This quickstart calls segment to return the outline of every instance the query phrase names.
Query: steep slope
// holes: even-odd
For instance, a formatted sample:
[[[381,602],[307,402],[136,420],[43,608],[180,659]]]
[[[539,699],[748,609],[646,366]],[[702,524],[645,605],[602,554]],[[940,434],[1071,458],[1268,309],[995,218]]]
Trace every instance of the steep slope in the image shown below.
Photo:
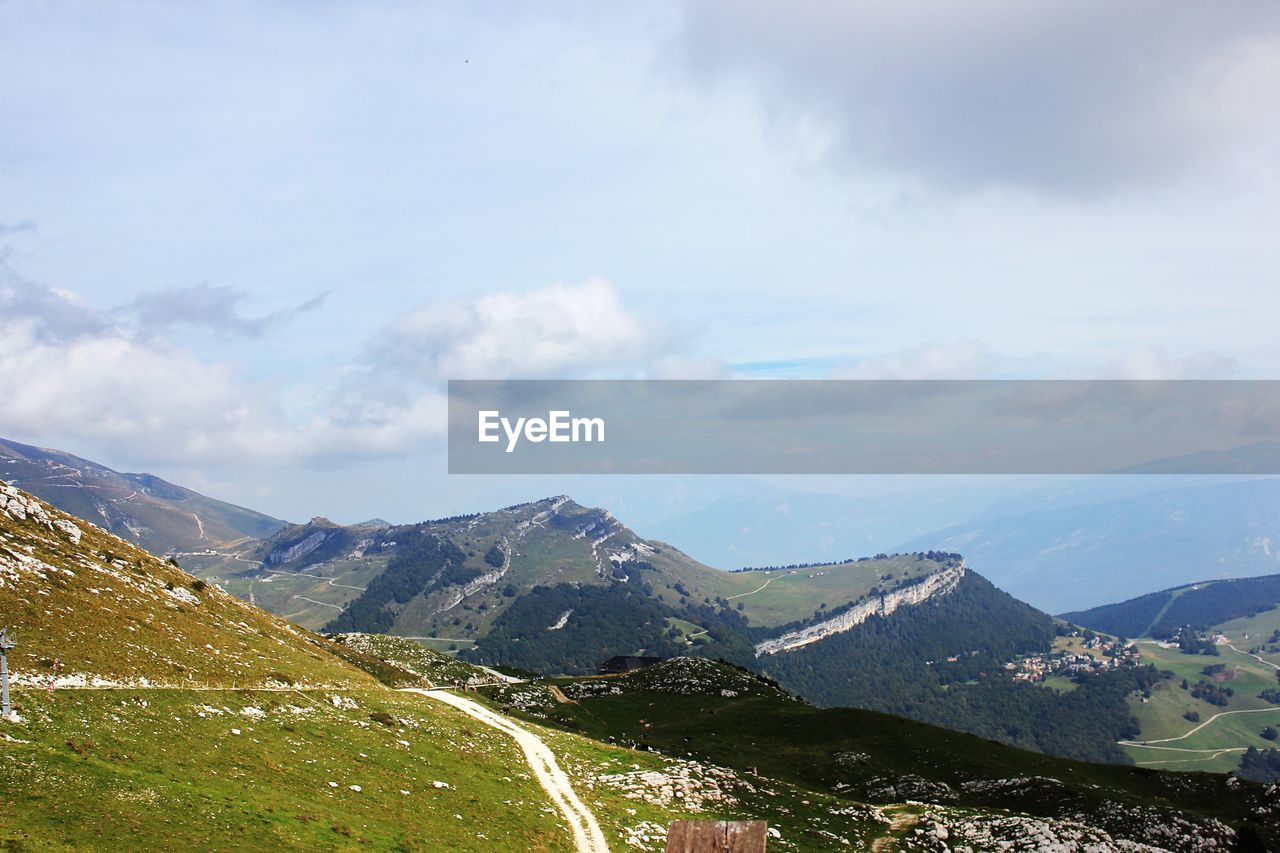
[[[40,502],[11,485],[0,485],[0,617],[17,636],[19,645],[9,656],[15,679],[21,685],[119,683],[140,685],[209,686],[355,685],[371,683],[371,679],[334,657],[328,649],[332,645],[248,604],[113,535]]]
[[[573,836],[514,740],[433,699],[392,691],[377,682],[417,684],[475,670],[429,652],[418,654],[404,641],[346,637],[341,645],[296,629],[120,540],[6,485],[0,493],[0,619],[15,631],[19,645],[9,656],[17,672],[13,717],[0,720],[5,757],[0,766],[0,844],[17,849],[326,849],[571,850]],[[831,838],[865,846],[891,829],[875,810],[822,792],[529,727],[566,771],[578,799],[588,804],[610,843],[618,849],[659,849],[669,821],[686,817],[763,818],[792,841],[783,848],[818,849],[804,834],[817,826]],[[668,791],[673,771],[689,797],[674,800]]]
[[[69,513],[104,528],[156,554],[206,550],[245,540],[268,536],[285,524],[275,518],[202,495],[149,474],[122,473],[65,452],[0,439],[0,480],[8,481]]]
[[[1163,773],[1059,759],[873,711],[813,708],[746,671],[709,661],[682,657],[622,676],[555,680],[551,683],[484,688],[483,692],[527,718],[610,739],[693,756],[699,760],[779,778],[853,799],[892,804],[906,798],[926,805],[885,809],[902,823],[926,830],[927,849],[943,849],[938,838],[953,847],[975,849],[1125,849],[1125,842],[1172,850],[1268,849],[1279,843],[1280,787],[1247,785],[1220,775]],[[1003,818],[993,822],[991,810],[1003,810]]]
[[[1095,761],[1124,762],[1128,759],[1115,742],[1135,734],[1125,697],[1158,676],[1140,667],[1077,676],[1071,690],[1065,693],[1014,678],[1009,665],[1027,657],[1044,657],[1052,648],[1057,630],[1051,618],[995,588],[984,578],[969,571],[947,592],[886,615],[874,614],[853,629],[760,657],[759,670],[809,700],[823,706],[853,706],[901,715],[1038,751]]]

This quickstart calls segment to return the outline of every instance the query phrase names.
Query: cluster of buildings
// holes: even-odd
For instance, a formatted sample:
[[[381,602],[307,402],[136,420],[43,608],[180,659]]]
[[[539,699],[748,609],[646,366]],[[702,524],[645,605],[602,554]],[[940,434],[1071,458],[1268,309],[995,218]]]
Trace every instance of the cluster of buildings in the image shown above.
[[[1140,655],[1136,644],[1107,638],[1093,637],[1082,641],[1083,650],[1054,650],[1047,654],[1023,657],[1005,664],[1005,669],[1010,672],[1015,680],[1034,682],[1043,681],[1047,676],[1056,675],[1067,677],[1139,665]]]

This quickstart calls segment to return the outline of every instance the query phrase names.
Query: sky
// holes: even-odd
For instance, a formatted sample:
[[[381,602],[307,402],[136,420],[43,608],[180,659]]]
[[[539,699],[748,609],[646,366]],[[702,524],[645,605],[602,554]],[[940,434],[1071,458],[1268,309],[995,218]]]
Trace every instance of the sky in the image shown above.
[[[67,450],[122,470],[142,470],[284,518],[417,520],[569,491],[652,513],[677,490],[710,496],[740,483],[447,476],[443,384],[448,378],[701,377],[986,378],[990,377],[1279,378],[1280,208],[1280,6],[1267,0],[1191,4],[992,0],[902,4],[827,0],[618,3],[142,2],[51,3],[0,0],[0,118],[0,436]],[[804,481],[803,489],[854,489],[849,483]]]

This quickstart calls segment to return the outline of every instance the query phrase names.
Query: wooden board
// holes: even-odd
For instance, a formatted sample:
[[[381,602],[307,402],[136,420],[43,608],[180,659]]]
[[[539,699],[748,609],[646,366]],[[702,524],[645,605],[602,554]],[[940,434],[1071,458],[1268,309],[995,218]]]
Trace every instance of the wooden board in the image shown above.
[[[767,823],[763,821],[700,821],[683,820],[673,822],[669,829],[665,853],[764,853],[767,841]]]

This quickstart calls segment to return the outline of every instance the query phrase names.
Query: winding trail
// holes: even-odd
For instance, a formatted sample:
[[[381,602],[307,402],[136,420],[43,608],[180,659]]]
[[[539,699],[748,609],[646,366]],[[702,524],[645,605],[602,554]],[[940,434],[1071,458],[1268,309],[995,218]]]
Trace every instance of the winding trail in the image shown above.
[[[1265,659],[1258,655],[1247,652],[1240,649],[1233,645],[1228,644],[1228,647],[1241,654],[1256,659],[1261,663],[1274,669],[1280,672],[1280,666]]]
[[[300,595],[294,595],[293,597],[313,604],[335,609],[341,612],[345,609],[338,605],[322,602]]]
[[[365,591],[367,588],[352,585],[337,583],[337,579],[345,575],[341,574],[332,578],[325,576],[313,574],[301,571],[293,572],[281,572],[273,570],[266,570],[269,575],[276,576],[282,576],[286,577],[303,576],[327,581],[327,585],[331,587],[336,587],[361,591]]]
[[[756,589],[748,592],[726,597],[726,600],[731,600],[752,595],[764,590],[773,581],[782,575],[772,577],[765,581],[766,582]]]
[[[1266,708],[1262,709],[1247,709],[1221,712],[1213,715],[1207,720],[1196,726],[1181,736],[1140,742],[1123,740],[1118,742],[1120,745],[1142,747],[1148,747],[1152,745],[1179,741],[1191,736],[1212,723],[1222,717],[1238,714],[1261,713],[1276,713],[1278,708]]]
[[[581,853],[608,853],[609,848],[602,831],[593,814],[575,793],[566,774],[562,771],[550,749],[533,733],[478,703],[442,690],[428,690],[420,688],[403,688],[401,692],[415,693],[451,706],[467,714],[482,723],[511,736],[519,745],[539,782],[572,829],[576,849]]]

